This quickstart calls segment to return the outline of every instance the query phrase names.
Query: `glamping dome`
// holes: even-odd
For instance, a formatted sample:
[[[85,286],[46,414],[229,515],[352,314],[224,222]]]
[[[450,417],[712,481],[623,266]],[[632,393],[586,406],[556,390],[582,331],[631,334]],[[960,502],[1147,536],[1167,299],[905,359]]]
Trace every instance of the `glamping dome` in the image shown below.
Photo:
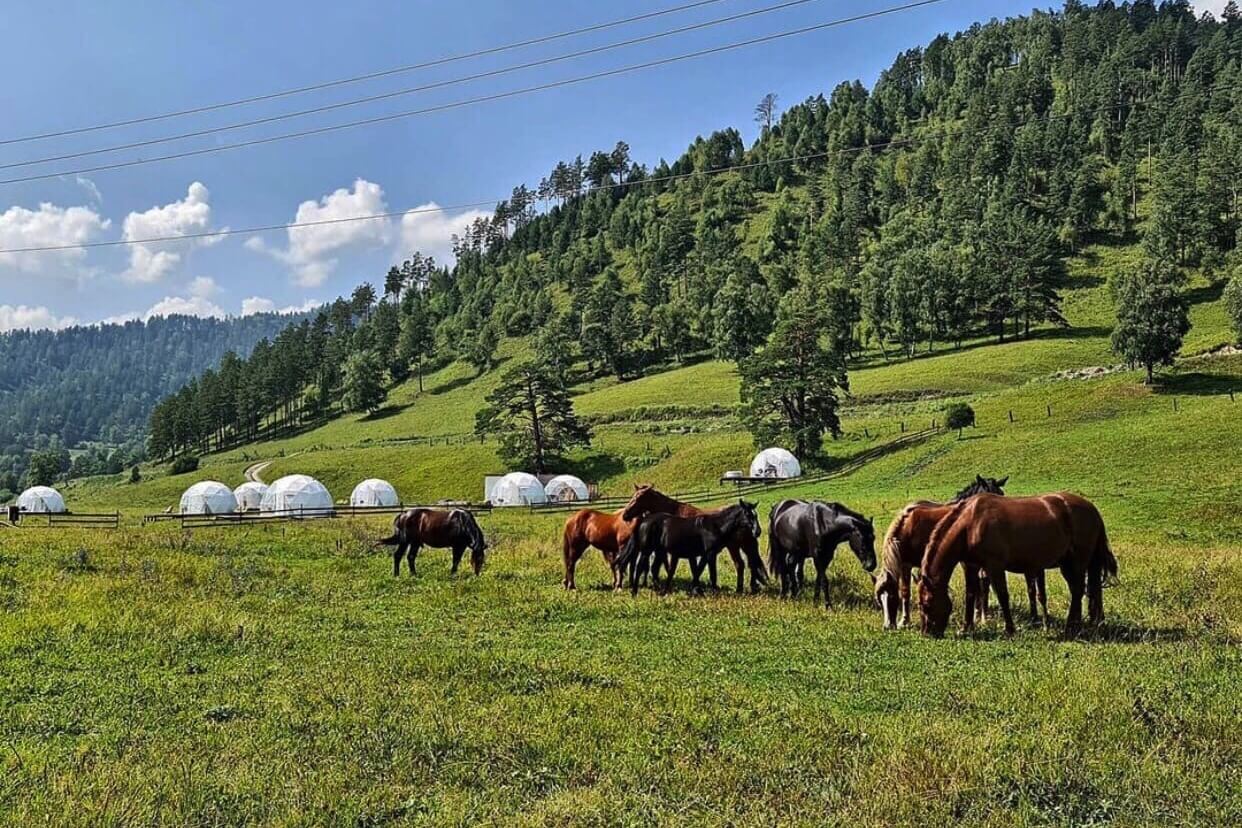
[[[753,478],[765,478],[784,479],[801,477],[802,471],[798,459],[790,452],[782,448],[775,447],[766,449],[758,453],[752,461],[749,471],[749,476]]]
[[[269,488],[266,484],[256,481],[247,481],[232,491],[236,500],[238,511],[256,511],[260,509],[263,498]]]
[[[400,502],[398,495],[394,487],[386,481],[378,479],[368,479],[359,483],[353,490],[350,500],[350,505],[356,507],[391,507],[398,506]]]
[[[21,493],[17,501],[17,505],[20,511],[32,513],[65,513],[67,509],[62,496],[57,490],[46,486],[34,486]]]
[[[231,489],[223,484],[215,481],[203,481],[193,485],[186,490],[181,497],[179,510],[180,514],[201,515],[211,515],[230,514],[237,511],[237,501]]]
[[[497,506],[519,506],[546,503],[548,499],[543,486],[535,476],[522,472],[513,472],[503,476],[493,487],[490,498],[492,505]]]
[[[280,512],[302,510],[325,512],[331,512],[334,506],[330,493],[318,480],[308,476],[295,474],[283,477],[274,482],[263,496],[260,507],[263,512]]]
[[[565,502],[584,501],[589,499],[589,491],[587,485],[580,479],[571,475],[560,475],[551,479],[544,487],[547,500],[557,502]]]

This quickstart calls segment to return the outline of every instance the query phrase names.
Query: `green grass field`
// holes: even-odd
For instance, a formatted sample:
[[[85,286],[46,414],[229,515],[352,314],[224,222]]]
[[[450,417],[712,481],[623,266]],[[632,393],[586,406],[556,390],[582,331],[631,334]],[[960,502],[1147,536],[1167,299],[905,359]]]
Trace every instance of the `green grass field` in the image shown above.
[[[72,509],[121,508],[125,527],[106,533],[25,528],[0,531],[0,817],[7,824],[685,825],[1228,825],[1242,820],[1242,356],[1183,360],[1151,388],[1127,370],[1092,379],[1052,380],[1055,371],[1111,364],[1106,271],[1125,265],[1130,249],[1096,247],[1074,261],[1066,307],[1074,327],[1018,343],[982,343],[890,365],[874,353],[852,375],[843,439],[826,447],[833,464],[938,418],[946,396],[971,402],[979,427],[889,453],[845,478],[767,493],[761,509],[788,495],[838,499],[886,523],[908,499],[949,496],[977,473],[1010,477],[1013,495],[1071,488],[1095,500],[1106,519],[1122,575],[1105,593],[1106,626],[1077,640],[1064,637],[1065,585],[1050,573],[1051,631],[1025,624],[1007,641],[994,621],[976,634],[929,641],[913,630],[882,633],[866,575],[844,547],[832,567],[833,609],[764,596],[612,595],[598,554],[583,560],[577,594],[560,589],[560,516],[496,512],[481,519],[493,545],[483,577],[449,577],[446,552],[425,551],[417,578],[390,576],[391,561],[369,543],[388,529],[382,518],[183,533],[173,526],[139,527],[138,515],[167,508],[192,481],[214,477],[235,485],[252,462],[271,461],[264,477],[300,471],[320,476],[339,499],[362,477],[388,477],[408,501],[481,496],[481,475],[500,470],[492,444],[411,445],[400,438],[466,432],[494,374],[476,380],[459,365],[396,391],[381,417],[345,417],[307,433],[206,458],[198,473],[171,478],[155,467],[139,485],[99,478],[65,488]],[[655,421],[635,414],[639,407],[735,405],[738,382],[729,365],[709,361],[622,384],[601,381],[577,396],[579,412],[608,419],[575,467],[617,494],[643,479],[673,491],[711,486],[724,469],[745,467],[755,446],[729,415]],[[1228,340],[1223,312],[1212,289],[1198,285],[1188,357]]]

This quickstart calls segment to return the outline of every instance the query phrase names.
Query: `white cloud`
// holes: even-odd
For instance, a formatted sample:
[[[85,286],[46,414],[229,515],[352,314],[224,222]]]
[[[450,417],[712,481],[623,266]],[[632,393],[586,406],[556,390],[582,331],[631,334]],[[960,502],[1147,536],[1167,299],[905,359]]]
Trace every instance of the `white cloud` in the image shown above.
[[[220,292],[219,286],[212,277],[200,276],[191,281],[188,288],[191,295],[200,298],[208,298]]]
[[[123,240],[130,241],[151,238],[174,238],[209,230],[211,217],[210,194],[206,186],[196,181],[189,185],[185,199],[154,207],[144,212],[131,212],[123,222]],[[171,241],[132,245],[130,249],[130,265],[123,275],[127,281],[149,283],[159,281],[179,265],[188,246],[207,246],[221,240],[218,235],[185,242]]]
[[[64,208],[44,202],[35,210],[13,205],[0,214],[0,249],[8,249],[86,244],[95,239],[99,233],[110,226],[110,222],[92,209],[84,206]],[[63,275],[67,265],[79,263],[85,258],[86,251],[80,248],[67,250],[0,254],[0,267],[10,267],[26,273],[55,273]]]
[[[291,225],[286,229],[288,245],[286,249],[272,248],[259,237],[253,237],[245,243],[249,249],[266,253],[287,264],[293,272],[295,284],[307,287],[320,286],[336,268],[339,254],[350,248],[371,247],[388,244],[392,223],[386,218],[372,220],[340,222],[297,227]],[[341,219],[384,213],[388,210],[381,185],[358,178],[351,189],[341,188],[317,200],[308,200],[301,203],[291,224],[330,222]]]
[[[185,315],[204,317],[217,317],[222,318],[226,315],[223,309],[206,298],[200,297],[170,297],[164,298],[152,306],[141,318],[148,319],[158,316]]]
[[[76,183],[89,193],[96,203],[102,203],[103,199],[100,191],[96,184],[90,179],[84,176],[78,175],[75,179]]]
[[[460,235],[466,227],[478,218],[486,218],[490,214],[481,210],[472,210],[452,215],[448,214],[434,202],[428,202],[403,215],[401,219],[401,249],[398,255],[408,255],[416,251],[433,256],[442,263],[450,261],[452,257],[451,237],[455,234]]]
[[[307,312],[323,305],[321,301],[313,299],[307,299],[300,305],[290,305],[277,309],[274,301],[264,297],[253,296],[243,299],[241,306],[241,316],[247,316],[262,313],[269,313],[290,314]]]
[[[45,306],[30,307],[23,305],[14,306],[5,304],[0,306],[0,332],[4,332],[22,329],[32,330],[45,329],[58,330],[76,324],[77,320],[72,317],[57,317]]]

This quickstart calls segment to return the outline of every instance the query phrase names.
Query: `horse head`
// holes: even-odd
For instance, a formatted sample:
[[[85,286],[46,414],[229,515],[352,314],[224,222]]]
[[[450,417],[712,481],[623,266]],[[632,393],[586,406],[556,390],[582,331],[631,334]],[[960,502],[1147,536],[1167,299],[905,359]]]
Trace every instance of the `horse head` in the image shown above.
[[[667,502],[668,498],[657,490],[652,484],[635,484],[635,490],[630,500],[624,508],[621,514],[623,520],[628,521],[640,518],[653,511],[658,511],[660,506]]]
[[[458,510],[455,515],[461,526],[462,531],[467,535],[471,552],[471,563],[475,575],[479,575],[484,565],[488,545],[482,531],[473,515],[463,510]]]
[[[949,595],[947,583],[941,584],[929,577],[924,571],[918,581],[919,603],[922,620],[922,632],[936,638],[943,637],[952,609],[952,600]]]
[[[954,501],[959,501],[972,496],[985,493],[1003,496],[1005,492],[1003,487],[1008,483],[1009,475],[999,479],[993,478],[987,478],[977,474],[975,480],[969,484],[955,495]]]
[[[850,547],[862,565],[865,571],[872,572],[877,568],[877,559],[875,549],[875,532],[874,519],[851,516],[852,529],[848,537]]]
[[[749,502],[739,498],[738,505],[741,509],[746,526],[754,538],[757,539],[761,536],[761,529],[757,507],[756,503]]]

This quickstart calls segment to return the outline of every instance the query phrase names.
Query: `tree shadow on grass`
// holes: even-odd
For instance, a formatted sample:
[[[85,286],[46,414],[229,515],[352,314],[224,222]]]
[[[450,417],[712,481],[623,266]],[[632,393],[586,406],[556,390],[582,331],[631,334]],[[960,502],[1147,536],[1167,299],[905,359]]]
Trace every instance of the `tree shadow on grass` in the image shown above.
[[[375,411],[360,418],[359,422],[374,422],[384,420],[397,415],[408,409],[413,403],[401,405],[395,404],[386,405]]]
[[[626,468],[623,458],[611,454],[597,453],[567,464],[569,472],[588,482],[596,482],[600,480],[616,477],[624,472]]]
[[[1231,393],[1242,394],[1242,378],[1233,376],[1192,371],[1161,376],[1153,387],[1154,392],[1161,395],[1186,396],[1224,396]]]
[[[1108,337],[1111,333],[1111,328],[1095,325],[1082,325],[1080,326],[1053,326],[1037,328],[1028,336],[1015,338],[1007,335],[1003,342],[997,340],[994,334],[973,340],[958,347],[943,347],[931,353],[920,352],[909,358],[895,358],[885,361],[881,355],[871,355],[850,361],[850,370],[854,371],[915,362],[926,359],[967,353],[980,349],[994,346],[1045,340],[1073,340]]]
[[[1195,305],[1214,302],[1222,298],[1225,286],[1225,282],[1221,281],[1187,290],[1185,295],[1191,306]]]

